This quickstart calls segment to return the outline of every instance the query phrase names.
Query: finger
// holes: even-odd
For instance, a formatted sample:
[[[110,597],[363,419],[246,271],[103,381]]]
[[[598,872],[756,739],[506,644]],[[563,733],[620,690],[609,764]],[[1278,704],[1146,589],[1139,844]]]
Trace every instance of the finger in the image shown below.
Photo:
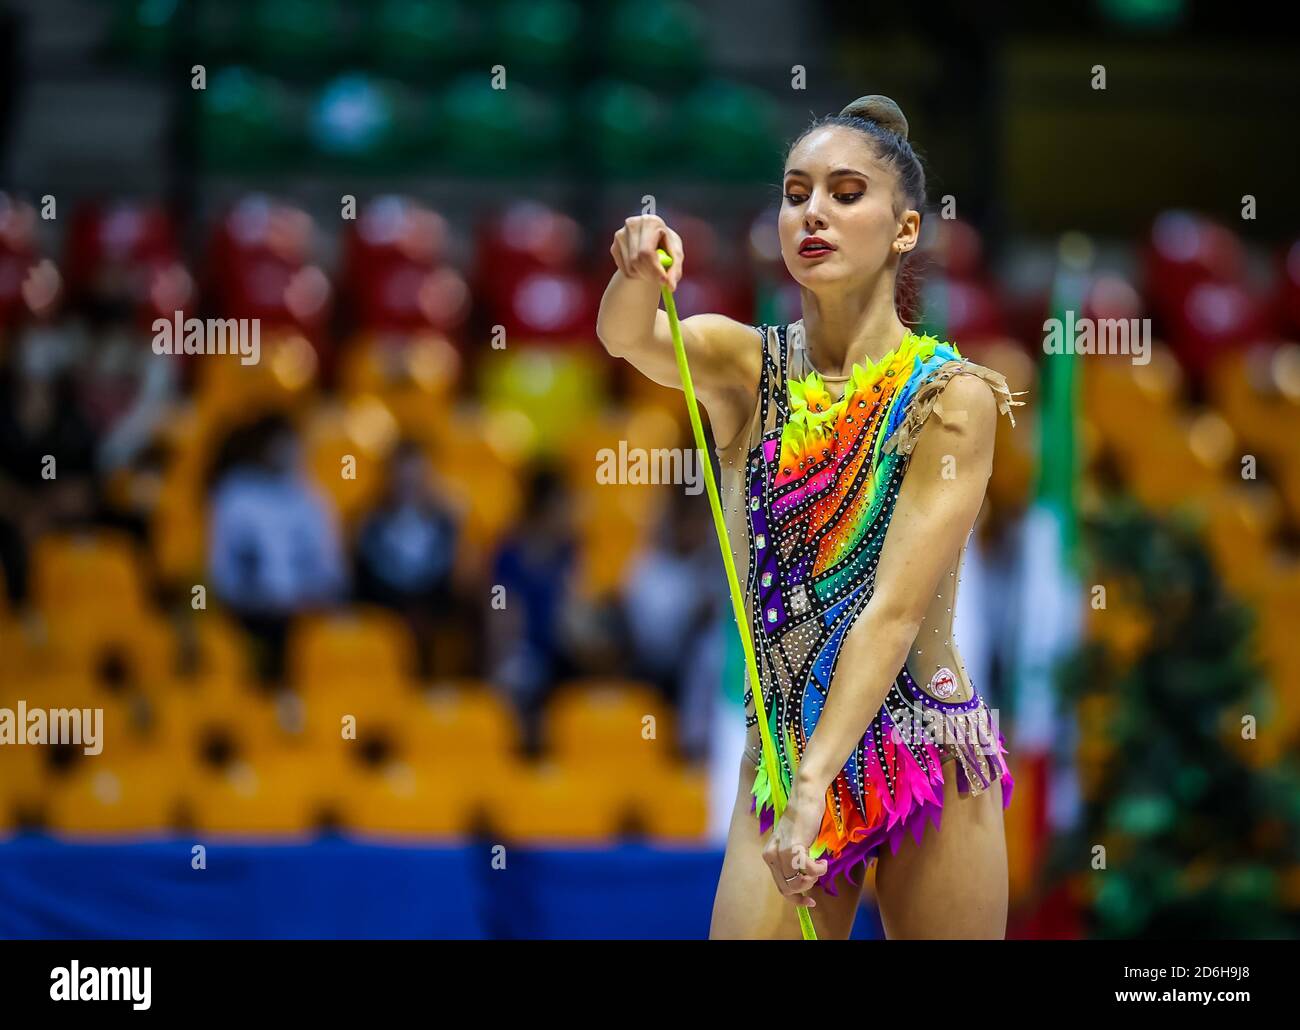
[[[793,871],[787,868],[781,852],[773,840],[763,849],[762,856],[768,866],[778,890],[782,895],[789,896],[792,892],[792,885],[798,882],[794,877]]]
[[[788,882],[778,873],[774,875],[780,894],[792,900],[807,893],[816,883],[815,878],[797,875]]]
[[[646,219],[644,215],[633,218],[632,235],[632,249],[634,254],[638,254],[645,249],[646,239],[651,234],[646,232]]]
[[[636,266],[640,276],[656,281],[660,281],[662,277],[662,271],[654,255],[643,250],[636,253]]]
[[[635,277],[630,264],[627,249],[627,231],[625,227],[616,233],[612,250],[619,268],[627,278]]]
[[[676,263],[675,257],[673,263],[674,268],[665,268],[659,256],[659,250],[663,249],[672,256],[669,247],[669,232],[665,227],[654,235],[653,245],[651,249],[657,271],[662,284],[671,288],[674,283],[674,274]]]
[[[664,247],[673,259],[672,266],[669,270],[672,278],[672,283],[674,290],[681,279],[683,274],[684,252],[681,239],[678,234],[671,230],[665,228],[665,242]]]
[[[818,878],[825,873],[828,867],[828,862],[824,859],[812,859],[805,845],[797,844],[792,849],[794,856],[792,864],[798,871]]]
[[[610,252],[616,266],[616,269],[626,277],[629,277],[621,245],[617,235],[610,248]]]
[[[625,227],[619,232],[618,237],[624,273],[630,278],[639,278],[639,272],[636,266],[636,252],[634,246],[634,222],[630,218],[625,221]]]
[[[782,893],[788,896],[804,892],[812,887],[816,883],[816,878],[808,875],[802,871],[793,867],[787,854],[783,856],[775,875],[778,881]]]
[[[806,846],[804,850],[805,858],[804,871],[819,876],[825,873],[829,866],[829,859],[826,857],[813,857]]]
[[[660,262],[658,254],[658,234],[653,232],[645,232],[640,238],[639,247],[637,251],[637,259],[638,265],[646,276],[660,281],[664,281],[666,273]]]

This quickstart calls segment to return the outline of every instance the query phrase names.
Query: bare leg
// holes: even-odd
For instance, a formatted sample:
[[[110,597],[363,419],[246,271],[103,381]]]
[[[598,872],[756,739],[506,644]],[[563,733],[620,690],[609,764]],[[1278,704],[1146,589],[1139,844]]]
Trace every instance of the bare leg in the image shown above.
[[[710,932],[710,939],[802,939],[797,907],[778,892],[769,869],[761,855],[767,837],[758,833],[758,817],[748,809],[755,768],[742,757],[737,795],[731,819],[724,861],[715,899]],[[858,887],[840,880],[837,884],[838,896],[833,898],[815,886],[810,893],[817,903],[810,913],[819,939],[847,939],[858,907],[862,879],[860,866],[853,871]]]
[[[1005,937],[1008,899],[1008,873],[1000,780],[979,796],[958,794],[954,766],[946,766],[941,831],[927,823],[920,846],[908,835],[895,855],[885,846],[878,853],[875,887],[882,923],[888,939],[1000,939]]]

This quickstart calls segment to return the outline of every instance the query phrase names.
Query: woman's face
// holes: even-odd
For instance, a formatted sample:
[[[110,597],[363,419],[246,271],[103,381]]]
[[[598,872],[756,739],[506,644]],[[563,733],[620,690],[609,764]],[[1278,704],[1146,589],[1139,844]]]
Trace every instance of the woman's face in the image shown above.
[[[920,218],[916,210],[904,209],[896,216],[895,205],[902,207],[894,171],[878,161],[869,142],[859,133],[842,126],[828,126],[808,134],[791,152],[786,163],[778,227],[783,258],[794,280],[813,291],[833,284],[850,289],[873,280],[885,267],[896,268],[898,257],[915,245]],[[815,236],[830,246],[818,249],[808,238]]]

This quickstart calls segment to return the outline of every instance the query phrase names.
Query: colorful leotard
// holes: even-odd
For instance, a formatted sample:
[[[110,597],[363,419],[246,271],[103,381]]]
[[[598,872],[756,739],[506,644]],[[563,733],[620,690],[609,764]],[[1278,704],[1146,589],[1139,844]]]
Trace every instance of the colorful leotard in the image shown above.
[[[836,380],[811,371],[802,344],[802,324],[757,327],[765,349],[758,401],[750,425],[720,449],[723,504],[736,561],[746,587],[748,612],[768,717],[787,793],[792,788],[792,756],[801,758],[834,681],[842,641],[873,594],[876,567],[915,442],[953,375],[976,374],[993,389],[1002,414],[1017,404],[1000,374],[963,358],[954,345],[909,332],[896,349]],[[930,604],[908,658],[861,741],[828,790],[826,811],[816,842],[830,865],[818,884],[834,895],[834,879],[874,856],[885,841],[895,853],[909,831],[919,843],[927,820],[938,826],[943,802],[943,763],[954,761],[959,791],[979,794],[1000,777],[1003,807],[1009,804],[1014,782],[1005,760],[1005,743],[983,699],[973,690],[951,636],[957,576],[964,544]],[[751,691],[746,691],[747,725],[751,726],[749,756],[756,766],[751,809],[760,812],[760,833],[772,825],[771,786],[757,757],[756,715]],[[835,399],[827,382],[845,382],[842,397]]]

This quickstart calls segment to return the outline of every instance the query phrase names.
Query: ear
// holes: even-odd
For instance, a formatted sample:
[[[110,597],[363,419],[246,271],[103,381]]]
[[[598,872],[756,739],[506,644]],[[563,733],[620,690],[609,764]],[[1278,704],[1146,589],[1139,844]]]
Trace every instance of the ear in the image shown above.
[[[894,252],[900,255],[912,250],[917,244],[921,219],[920,211],[909,209],[904,211],[900,219],[897,233],[893,245]]]

